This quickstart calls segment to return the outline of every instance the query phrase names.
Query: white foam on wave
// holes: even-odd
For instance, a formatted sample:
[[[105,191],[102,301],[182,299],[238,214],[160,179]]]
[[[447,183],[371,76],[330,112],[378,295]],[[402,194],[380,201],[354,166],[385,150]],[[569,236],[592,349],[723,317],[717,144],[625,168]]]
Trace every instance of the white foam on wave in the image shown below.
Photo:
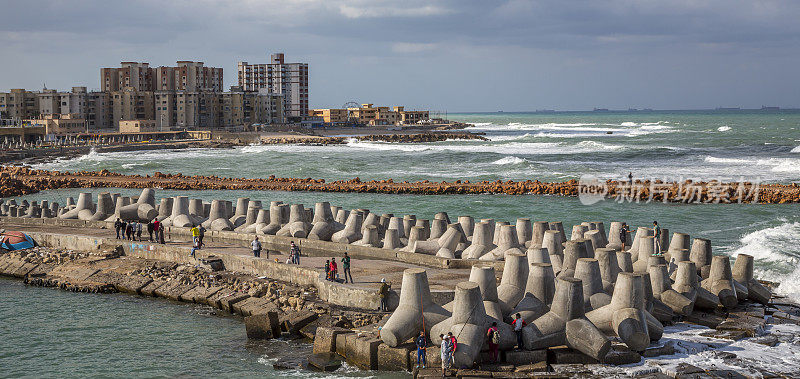
[[[346,146],[351,148],[386,151],[417,152],[438,152],[445,151],[479,153],[488,153],[536,155],[554,154],[554,155],[620,151],[631,148],[627,146],[608,144],[587,140],[576,143],[568,142],[521,142],[456,144],[400,144],[380,142],[350,141]]]
[[[524,163],[528,162],[527,160],[514,156],[507,156],[492,162],[492,164],[499,165],[512,165]]]
[[[732,128],[726,125],[722,126],[716,129],[719,131],[730,131]]]
[[[793,153],[800,153],[800,146],[798,146],[794,148],[790,151]]]
[[[766,159],[753,157],[737,158],[724,158],[720,157],[706,156],[703,160],[708,163],[716,163],[730,165],[735,165],[746,166],[742,168],[751,168],[755,166],[762,166],[768,168],[771,172],[786,173],[800,173],[800,159],[792,158],[768,158]]]
[[[800,302],[800,267],[797,267],[800,262],[800,222],[790,222],[785,219],[779,219],[782,224],[758,230],[743,235],[739,241],[741,245],[729,254],[734,257],[739,254],[749,254],[759,261],[772,263],[768,266],[775,268],[763,269],[756,264],[757,275],[762,278],[780,283],[775,292]],[[794,271],[787,272],[787,267]]]

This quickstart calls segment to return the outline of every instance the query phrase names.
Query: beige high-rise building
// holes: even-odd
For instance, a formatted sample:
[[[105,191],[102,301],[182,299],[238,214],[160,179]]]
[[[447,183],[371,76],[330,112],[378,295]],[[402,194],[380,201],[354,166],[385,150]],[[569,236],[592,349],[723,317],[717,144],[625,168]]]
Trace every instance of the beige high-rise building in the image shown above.
[[[308,115],[309,105],[309,94],[308,63],[286,63],[282,52],[271,55],[270,63],[262,64],[250,64],[246,62],[238,62],[237,66],[239,86],[245,91],[252,91],[265,90],[269,92],[283,95],[285,117],[298,120]]]
[[[111,102],[108,94],[104,92],[87,92],[86,87],[73,87],[71,92],[61,92],[51,89],[44,89],[40,92],[36,94],[39,99],[39,113],[41,116],[50,115],[64,115],[71,114],[75,118],[85,119],[88,123],[89,130],[106,129],[111,128]]]
[[[124,120],[155,120],[155,97],[153,91],[137,91],[132,88],[128,87],[119,91],[115,91],[110,94],[112,105],[112,121],[115,128],[119,128],[119,121]]]
[[[175,66],[150,67],[148,62],[121,62],[119,68],[101,68],[101,90],[105,92],[118,91],[129,86],[138,91],[172,90],[179,91],[208,91],[221,92],[223,88],[223,68],[205,67],[203,62],[185,61],[178,61]]]
[[[10,92],[0,93],[0,118],[13,119],[32,119],[36,118],[40,115],[39,108],[39,98],[36,92],[27,91],[24,89],[11,89]]]

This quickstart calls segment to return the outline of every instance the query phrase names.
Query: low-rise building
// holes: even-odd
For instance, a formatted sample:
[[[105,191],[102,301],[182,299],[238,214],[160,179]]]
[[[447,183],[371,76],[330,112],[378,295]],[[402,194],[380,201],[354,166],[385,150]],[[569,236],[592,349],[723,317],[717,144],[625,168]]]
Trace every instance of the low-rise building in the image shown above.
[[[39,110],[39,99],[36,92],[28,91],[24,89],[11,89],[10,92],[0,93],[0,118],[23,119],[31,119],[36,118],[41,114]]]
[[[158,127],[155,120],[121,120],[119,123],[119,133],[147,133],[160,131]]]
[[[86,132],[86,120],[74,114],[50,114],[37,119],[27,119],[24,122],[33,126],[41,126],[45,128],[46,134],[61,135],[66,135],[77,134]]]
[[[375,106],[371,103],[365,103],[358,107],[353,107],[345,109],[331,108],[309,110],[308,116],[313,117],[317,117],[322,119],[326,123],[332,124],[348,122],[352,122],[365,125],[408,125],[429,120],[429,111],[406,111],[403,106],[388,107],[382,106]]]
[[[322,122],[332,124],[340,123],[344,123],[348,121],[348,109],[343,109],[329,108],[327,109],[314,109],[309,111],[309,116],[315,118],[320,118]]]

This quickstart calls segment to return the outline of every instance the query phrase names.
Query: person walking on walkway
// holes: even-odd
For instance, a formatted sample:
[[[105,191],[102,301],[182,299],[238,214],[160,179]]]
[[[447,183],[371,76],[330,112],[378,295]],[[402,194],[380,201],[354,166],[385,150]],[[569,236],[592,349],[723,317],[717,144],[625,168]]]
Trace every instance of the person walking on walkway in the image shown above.
[[[654,255],[660,256],[662,254],[661,251],[661,245],[660,240],[662,231],[660,227],[657,222],[658,221],[653,221],[654,241]]]
[[[165,244],[165,237],[164,232],[165,234],[163,222],[162,224],[159,221],[158,225],[157,234],[159,241],[160,244]]]
[[[140,241],[142,240],[141,236],[142,236],[143,227],[141,222],[136,222],[136,236],[138,241]]]
[[[331,280],[330,271],[330,260],[326,260],[324,267],[325,275],[325,279],[329,281]]]
[[[261,253],[262,247],[261,242],[259,241],[257,236],[255,236],[253,241],[251,242],[251,246],[254,258],[259,258]]]
[[[454,359],[454,355],[457,350],[458,345],[457,340],[457,339],[453,334],[452,332],[448,332],[448,338],[449,336],[451,342],[452,348],[453,364],[455,364]]]
[[[122,227],[122,223],[120,219],[118,218],[117,218],[114,224],[114,226],[116,233],[116,239],[120,239],[120,231]]]
[[[491,327],[487,331],[488,342],[491,358],[492,356],[492,363],[498,363],[499,343],[500,341],[498,328],[497,326],[497,322],[493,322]]]
[[[380,306],[379,310],[386,312],[389,312],[388,305],[388,299],[390,284],[387,283],[385,278],[381,278],[381,285],[379,289]]]
[[[515,333],[516,334],[518,349],[519,350],[523,349],[523,339],[522,328],[526,325],[526,321],[521,318],[521,314],[517,313],[514,320],[512,322],[512,326]]]
[[[346,283],[348,283],[348,275],[349,277],[349,281],[350,283],[354,283],[350,270],[350,262],[351,258],[349,256],[347,252],[346,253],[345,251],[344,256],[341,260],[343,268],[343,274],[345,282]]]
[[[420,334],[415,340],[415,344],[417,348],[417,367],[424,369],[426,365],[426,359],[427,339],[424,330],[420,332]]]
[[[291,263],[299,265],[300,263],[300,250],[294,242],[295,241],[291,241],[290,254],[291,259]]]
[[[203,247],[204,243],[203,241],[204,239],[206,229],[201,224],[198,229],[199,233],[198,240],[198,249],[200,249]]]
[[[192,237],[193,247],[199,247],[199,230],[197,226],[193,224],[190,230]]]
[[[440,338],[442,339],[441,348],[442,373],[442,377],[445,377],[447,371],[450,367],[453,356],[453,348],[451,339],[450,339],[449,335],[440,334]]]

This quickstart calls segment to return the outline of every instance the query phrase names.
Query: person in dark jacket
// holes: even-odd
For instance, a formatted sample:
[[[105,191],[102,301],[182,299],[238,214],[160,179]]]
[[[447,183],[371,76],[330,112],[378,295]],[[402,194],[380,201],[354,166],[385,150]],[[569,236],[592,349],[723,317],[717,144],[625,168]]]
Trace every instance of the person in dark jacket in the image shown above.
[[[114,227],[116,232],[116,239],[120,239],[120,231],[122,227],[122,223],[120,219],[118,217],[114,223]]]
[[[417,367],[424,369],[426,364],[426,359],[427,339],[424,330],[420,332],[420,334],[415,340],[415,344],[417,348]]]
[[[147,230],[149,237],[149,242],[153,242],[153,238],[154,226],[153,220],[151,220],[147,225]]]

